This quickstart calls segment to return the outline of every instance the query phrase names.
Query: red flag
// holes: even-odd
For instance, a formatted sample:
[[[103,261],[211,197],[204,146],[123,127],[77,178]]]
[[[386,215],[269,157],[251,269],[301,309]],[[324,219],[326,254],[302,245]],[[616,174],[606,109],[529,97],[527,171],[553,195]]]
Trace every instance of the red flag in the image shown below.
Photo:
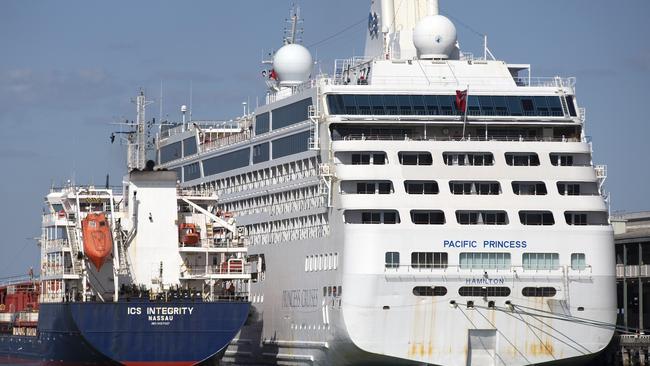
[[[462,111],[464,113],[466,112],[467,102],[467,98],[468,90],[460,91],[462,90],[456,90],[456,99],[455,104],[458,111]]]
[[[275,70],[273,69],[270,71],[269,78],[273,80],[277,80],[277,74]]]

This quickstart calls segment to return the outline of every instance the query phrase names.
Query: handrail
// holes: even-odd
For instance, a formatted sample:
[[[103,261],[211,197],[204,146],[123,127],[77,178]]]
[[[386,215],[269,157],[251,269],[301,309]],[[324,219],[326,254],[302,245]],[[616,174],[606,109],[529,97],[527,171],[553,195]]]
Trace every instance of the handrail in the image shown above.
[[[586,139],[575,137],[557,137],[520,136],[487,136],[467,136],[463,137],[459,136],[426,136],[403,134],[350,134],[344,136],[331,138],[333,142],[340,141],[362,141],[366,140],[370,141],[374,140],[379,141],[468,141],[489,141],[520,142],[587,142]]]
[[[482,275],[486,272],[490,273],[494,272],[499,273],[508,273],[512,274],[519,273],[564,273],[564,267],[572,271],[568,273],[583,272],[587,272],[592,273],[593,269],[592,265],[585,265],[583,269],[574,269],[569,266],[557,266],[556,268],[544,269],[527,268],[522,265],[516,265],[504,266],[501,268],[481,268],[477,264],[476,268],[464,268],[460,265],[438,264],[427,264],[415,267],[411,264],[398,264],[386,263],[384,269],[384,273],[393,273],[397,274],[406,273],[424,273],[428,272],[433,273],[445,273],[454,272],[458,273],[465,272],[476,272]],[[400,270],[405,267],[407,270]]]

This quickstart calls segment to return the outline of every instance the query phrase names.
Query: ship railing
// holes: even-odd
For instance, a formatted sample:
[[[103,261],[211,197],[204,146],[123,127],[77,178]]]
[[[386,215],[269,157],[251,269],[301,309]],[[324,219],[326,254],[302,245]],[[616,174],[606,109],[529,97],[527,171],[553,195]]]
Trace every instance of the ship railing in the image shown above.
[[[189,276],[218,275],[236,275],[245,274],[245,266],[243,260],[236,260],[237,262],[230,260],[229,262],[223,263],[220,265],[212,265],[204,266],[206,265],[188,266],[181,266],[181,275],[184,277]]]
[[[341,74],[340,76],[336,75],[331,82],[335,85],[363,85],[368,83],[375,84],[397,84],[413,86],[432,86],[432,85],[452,87],[457,88],[458,85],[484,85],[488,86],[493,85],[504,85],[522,87],[550,88],[567,89],[572,92],[576,85],[576,77],[511,77],[507,76],[499,77],[466,77],[450,78],[443,76],[428,75],[414,76],[397,76],[393,75],[387,76],[372,75],[368,80],[358,78],[358,71],[353,68],[349,70],[353,72],[357,71],[357,74],[349,75]]]
[[[206,238],[200,239],[198,243],[194,245],[189,244],[179,243],[180,248],[203,248],[207,249],[212,248],[222,248],[226,249],[231,248],[240,248],[245,247],[244,243],[237,241],[230,240],[224,237],[217,237],[213,238]]]
[[[0,278],[0,287],[6,287],[18,285],[22,285],[28,283],[32,283],[37,280],[37,279],[32,276],[28,275],[19,275],[15,276],[11,276],[2,278]]]
[[[437,136],[427,136],[408,134],[348,134],[348,135],[337,137],[333,137],[331,141],[443,141],[479,141],[518,142],[588,142],[584,138],[569,136],[553,137],[531,136],[514,135],[502,136],[473,136],[469,135],[464,137],[458,136],[447,136],[443,135]]]
[[[632,265],[616,264],[616,274],[617,278],[629,278],[650,277],[650,265]]]
[[[250,140],[251,136],[251,130],[245,130],[238,133],[234,133],[225,137],[205,142],[200,145],[200,152],[203,153],[222,147],[231,145],[245,141]]]
[[[246,182],[237,182],[217,189],[217,194],[219,195],[235,193],[252,189],[256,189],[283,183],[295,182],[296,180],[310,178],[318,175],[318,169],[311,167],[304,167],[293,172],[282,173],[274,176],[259,179],[254,181]]]
[[[180,125],[162,130],[159,135],[160,140],[163,140],[174,135],[182,133],[186,131],[186,125],[180,124]]]
[[[236,217],[240,217],[248,215],[264,213],[269,213],[272,215],[277,215],[320,208],[325,206],[327,197],[323,193],[315,196],[295,199],[279,203],[269,203],[261,205],[256,205],[251,207],[238,210],[229,211]]]
[[[399,274],[406,273],[410,274],[425,273],[442,273],[449,274],[450,272],[463,273],[468,272],[472,273],[475,272],[483,275],[486,271],[506,274],[507,273],[513,274],[518,273],[534,273],[561,274],[565,272],[583,274],[581,273],[591,274],[593,269],[591,265],[584,265],[576,268],[561,266],[554,266],[546,268],[538,268],[527,266],[518,265],[504,266],[497,265],[493,266],[486,266],[478,265],[472,266],[440,264],[421,264],[414,266],[411,264],[404,264],[386,263],[383,271],[387,274]]]
[[[296,86],[286,87],[282,87],[275,89],[272,93],[267,94],[266,99],[266,104],[274,103],[275,102],[310,89],[315,87],[317,85],[319,78],[314,78],[306,81]]]

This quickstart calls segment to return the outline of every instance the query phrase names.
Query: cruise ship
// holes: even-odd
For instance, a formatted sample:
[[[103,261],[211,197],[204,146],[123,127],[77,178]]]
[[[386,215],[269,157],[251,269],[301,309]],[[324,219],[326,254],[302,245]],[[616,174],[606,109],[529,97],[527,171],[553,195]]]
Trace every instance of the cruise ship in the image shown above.
[[[613,237],[603,185],[607,168],[592,163],[592,145],[585,131],[585,109],[578,104],[575,77],[534,77],[529,64],[514,64],[496,59],[486,45],[480,57],[460,49],[455,24],[440,13],[437,0],[372,0],[370,6],[364,55],[335,61],[332,74],[316,74],[311,53],[295,39],[297,14],[292,17],[294,25],[262,76],[267,87],[265,104],[230,121],[187,121],[181,123],[162,125],[156,143],[157,167],[175,171],[184,190],[218,197],[217,210],[235,216],[247,243],[251,273],[252,316],[227,349],[222,362],[238,364],[325,365],[493,365],[576,364],[588,362],[611,341],[616,315]]]

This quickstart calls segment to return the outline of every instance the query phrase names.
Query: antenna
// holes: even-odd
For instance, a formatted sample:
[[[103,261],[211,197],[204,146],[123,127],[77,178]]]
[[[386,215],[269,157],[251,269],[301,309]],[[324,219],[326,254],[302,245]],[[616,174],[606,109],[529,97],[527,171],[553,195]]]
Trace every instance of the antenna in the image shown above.
[[[144,169],[146,160],[147,134],[147,124],[145,118],[145,107],[154,102],[146,100],[144,91],[142,88],[135,100],[137,114],[135,128],[133,132],[129,134],[128,141],[127,166],[129,170],[136,169]]]
[[[162,123],[163,115],[163,82],[161,79],[160,84],[160,89],[159,114],[159,119]]]
[[[189,120],[191,123],[192,119],[192,114],[193,96],[193,81],[190,81],[190,91],[189,110]]]
[[[290,16],[288,20],[287,18],[285,22],[289,23],[289,28],[285,28],[284,32],[285,36],[283,42],[285,44],[293,44],[302,42],[302,34],[304,30],[298,26],[304,21],[300,17],[300,7],[293,3],[289,13]]]

